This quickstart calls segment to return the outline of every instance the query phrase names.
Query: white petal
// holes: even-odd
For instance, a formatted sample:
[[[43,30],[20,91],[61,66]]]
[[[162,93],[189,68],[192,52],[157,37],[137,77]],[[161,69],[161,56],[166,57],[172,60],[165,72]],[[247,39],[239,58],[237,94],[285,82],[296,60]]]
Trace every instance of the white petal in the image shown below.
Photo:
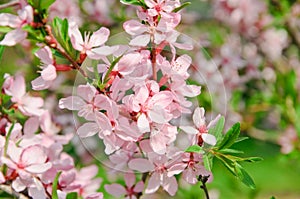
[[[193,127],[189,126],[180,126],[180,130],[181,129],[187,133],[190,134],[194,134],[195,135],[199,133],[199,131]]]
[[[217,141],[214,135],[212,135],[207,133],[203,133],[201,136],[204,142],[210,145],[214,146],[215,145]]]

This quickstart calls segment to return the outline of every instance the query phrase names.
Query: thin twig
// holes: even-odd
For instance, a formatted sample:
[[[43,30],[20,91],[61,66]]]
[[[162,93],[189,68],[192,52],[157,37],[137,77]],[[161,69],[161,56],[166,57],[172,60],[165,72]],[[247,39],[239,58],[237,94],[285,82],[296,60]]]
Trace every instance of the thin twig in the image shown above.
[[[64,51],[65,50],[58,48],[60,47],[56,47],[55,50],[56,50],[67,59],[69,60],[74,68],[75,69],[79,71],[84,77],[88,77],[88,76],[84,70],[82,70],[82,69],[77,62],[73,60],[71,56]]]
[[[199,187],[202,189],[203,189],[204,193],[205,193],[206,199],[209,199],[209,195],[207,187],[206,188],[206,183],[210,175],[206,176],[199,175],[198,180],[199,181],[203,182],[201,183],[203,184]]]
[[[19,0],[13,0],[15,1],[11,1],[7,3],[3,4],[0,5],[0,10],[10,7],[14,6],[19,5]]]

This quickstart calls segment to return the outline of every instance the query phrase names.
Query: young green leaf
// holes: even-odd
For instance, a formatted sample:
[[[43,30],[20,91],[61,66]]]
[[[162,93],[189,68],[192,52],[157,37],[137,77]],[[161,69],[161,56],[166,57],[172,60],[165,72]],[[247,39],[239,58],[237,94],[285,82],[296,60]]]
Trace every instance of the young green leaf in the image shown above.
[[[78,199],[78,193],[76,192],[71,192],[67,194],[66,199]]]
[[[258,162],[263,160],[263,158],[257,157],[246,157],[248,158],[243,158],[243,160],[242,161],[254,163],[252,162]]]
[[[220,139],[222,136],[222,132],[224,128],[225,120],[226,119],[222,116],[221,116],[218,121],[214,127],[209,128],[209,132],[207,133],[214,135],[216,138],[219,143],[222,140]]]
[[[217,146],[219,149],[228,148],[234,144],[236,140],[239,136],[240,132],[240,123],[237,123],[233,125],[227,132],[222,140],[218,145],[217,143]]]
[[[178,7],[173,10],[172,12],[177,12],[181,10],[185,7],[191,4],[191,2],[185,2],[181,4],[182,5]]]
[[[104,78],[104,84],[106,84],[108,82],[110,73],[111,73],[114,67],[120,60],[123,56],[122,54],[121,56],[117,57],[111,64]]]
[[[245,140],[249,139],[249,137],[238,137],[235,141],[235,143],[241,142]]]
[[[226,148],[228,149],[222,149],[217,152],[219,152],[223,154],[232,154],[230,155],[238,154],[242,154],[245,152],[238,150],[234,149],[230,149]]]
[[[193,152],[198,153],[203,152],[202,146],[201,148],[199,145],[191,145],[193,146],[189,146],[185,151],[186,152]]]
[[[53,182],[52,187],[52,199],[58,199],[57,189],[59,177],[60,176],[62,172],[61,171],[57,173]]]
[[[204,167],[209,171],[211,171],[213,166],[213,156],[210,154],[205,154],[203,155],[203,159]]]
[[[56,1],[54,0],[40,0],[40,8],[38,9],[45,10],[43,9],[48,9],[50,6],[52,4]]]
[[[0,63],[4,52],[4,50],[5,46],[1,45],[0,46]]]
[[[147,8],[146,4],[145,4],[144,0],[120,0],[120,2],[126,5],[132,5],[141,6],[145,8]]]
[[[244,184],[252,189],[255,189],[256,187],[254,182],[252,178],[251,177],[242,166],[237,163],[235,163],[235,172],[237,176]]]

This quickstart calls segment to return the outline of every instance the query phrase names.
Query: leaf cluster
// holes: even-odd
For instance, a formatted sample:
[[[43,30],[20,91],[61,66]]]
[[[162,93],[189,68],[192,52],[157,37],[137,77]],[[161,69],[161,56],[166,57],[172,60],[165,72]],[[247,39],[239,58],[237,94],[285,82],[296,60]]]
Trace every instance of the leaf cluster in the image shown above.
[[[239,137],[240,133],[240,123],[235,124],[227,131],[225,135],[222,134],[224,127],[225,120],[224,117],[221,117],[215,126],[209,129],[209,133],[215,136],[217,141],[216,145],[207,149],[198,145],[194,145],[187,148],[186,152],[203,153],[203,159],[204,165],[208,170],[212,170],[213,163],[213,159],[216,158],[221,161],[226,168],[235,176],[247,186],[255,190],[255,183],[251,177],[242,166],[241,163],[246,162],[251,162],[249,163],[257,162],[262,160],[262,158],[256,157],[242,157],[238,155],[243,154],[243,151],[237,150],[230,147],[239,142],[243,141],[247,139],[247,137]]]

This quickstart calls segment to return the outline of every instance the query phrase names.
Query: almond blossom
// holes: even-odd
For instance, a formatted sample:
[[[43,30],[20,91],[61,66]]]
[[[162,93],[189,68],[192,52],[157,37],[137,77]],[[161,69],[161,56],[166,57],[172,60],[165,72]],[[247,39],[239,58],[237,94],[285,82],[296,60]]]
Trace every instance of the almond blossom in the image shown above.
[[[116,197],[126,196],[124,197],[127,199],[135,199],[139,198],[136,196],[143,191],[144,187],[144,182],[142,181],[140,181],[135,184],[136,179],[135,178],[135,174],[131,172],[128,172],[124,174],[125,183],[125,187],[119,184],[104,185],[107,192]]]
[[[150,194],[156,192],[159,188],[160,186],[172,196],[174,196],[177,191],[178,187],[178,185],[175,177],[173,176],[168,176],[168,170],[170,166],[168,162],[168,158],[164,155],[149,154],[149,160],[140,158],[137,158],[130,161],[128,165],[131,169],[136,170],[142,172],[150,172],[150,177],[145,192],[146,194]]]
[[[69,26],[69,30],[68,33],[71,40],[73,46],[76,50],[80,51],[80,53],[84,55],[86,54],[89,58],[94,59],[98,59],[108,55],[112,53],[116,50],[116,47],[112,47],[106,46],[104,44],[108,39],[110,32],[108,28],[102,27],[98,30],[90,35],[90,33],[85,32],[84,37],[84,39],[82,36],[79,30],[77,25],[74,23]]]
[[[204,117],[205,112],[204,108],[197,107],[194,112],[193,117],[193,121],[196,128],[195,128],[191,126],[180,126],[180,128],[184,131],[189,134],[195,135],[193,141],[194,144],[199,144],[197,145],[202,146],[204,142],[208,144],[213,146],[215,145],[217,140],[216,139],[214,135],[208,134],[208,129],[215,124],[218,120],[220,116],[219,114],[213,121],[212,121],[207,125],[206,126],[205,115]]]
[[[49,88],[54,80],[55,80],[57,76],[55,64],[51,50],[48,46],[45,46],[37,51],[35,54],[37,57],[41,59],[42,64],[41,69],[42,67],[41,75],[42,76],[38,77],[34,80],[31,82],[33,90],[41,90]]]
[[[21,29],[25,26],[30,25],[33,21],[33,9],[30,5],[26,5],[25,7],[18,11],[18,16],[7,13],[1,13],[0,16],[1,20],[0,21],[0,26],[8,26],[15,29],[6,34],[4,38],[0,43],[0,45],[13,46],[22,41],[27,37],[27,32]]]
[[[44,102],[42,98],[38,97],[33,97],[26,93],[25,80],[23,76],[19,75],[14,78],[8,75],[7,74],[4,84],[4,91],[7,95],[12,96],[11,101],[15,104],[16,108],[22,112],[24,114],[28,116],[40,116],[44,111],[41,107],[43,106]]]

